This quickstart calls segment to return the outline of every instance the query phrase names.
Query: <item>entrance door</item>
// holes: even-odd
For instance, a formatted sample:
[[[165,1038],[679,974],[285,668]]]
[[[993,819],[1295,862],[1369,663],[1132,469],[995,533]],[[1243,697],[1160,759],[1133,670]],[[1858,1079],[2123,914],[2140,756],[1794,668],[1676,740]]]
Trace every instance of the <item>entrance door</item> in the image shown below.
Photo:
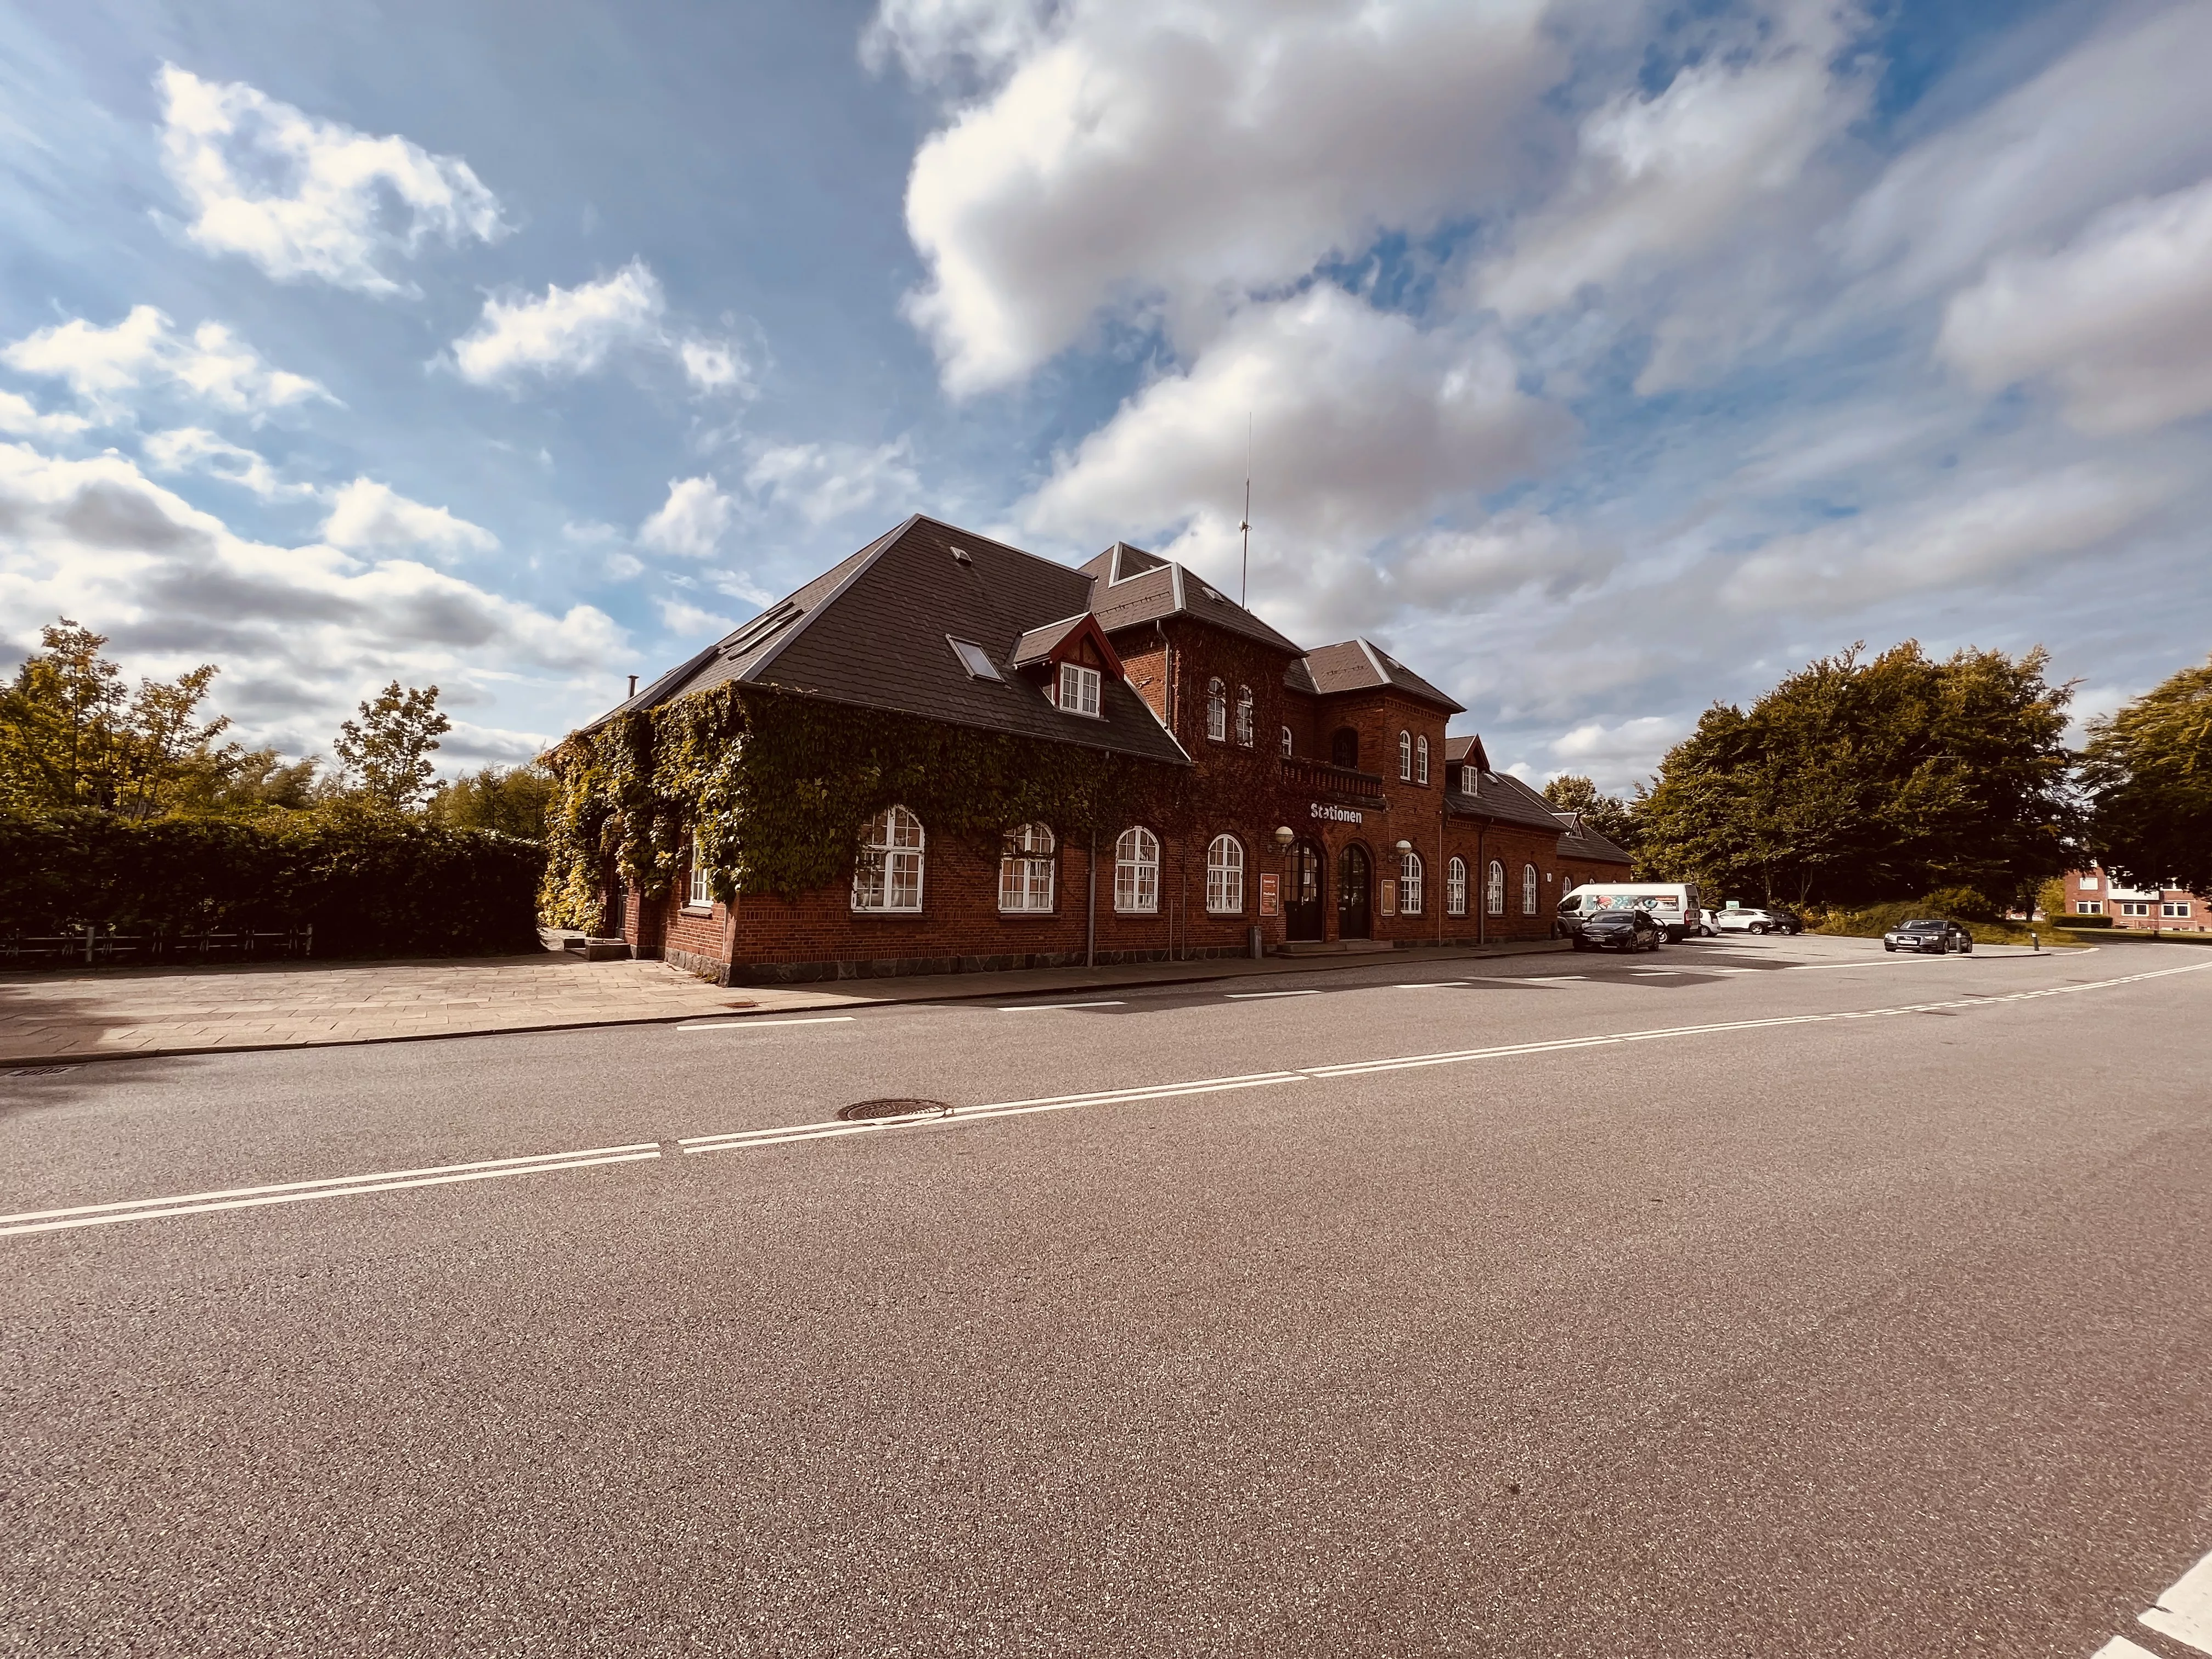
[[[1321,850],[1311,842],[1301,840],[1293,848],[1285,904],[1285,935],[1288,939],[1318,941],[1324,938],[1323,885],[1323,859]]]
[[[1371,863],[1366,849],[1356,844],[1346,847],[1340,860],[1338,891],[1339,934],[1340,939],[1365,939],[1371,936]]]

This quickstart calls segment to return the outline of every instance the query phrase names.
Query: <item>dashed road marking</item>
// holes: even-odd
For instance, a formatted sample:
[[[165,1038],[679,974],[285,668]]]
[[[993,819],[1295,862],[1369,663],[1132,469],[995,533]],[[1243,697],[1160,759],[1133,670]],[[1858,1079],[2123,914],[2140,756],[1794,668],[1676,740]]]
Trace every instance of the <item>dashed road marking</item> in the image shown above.
[[[674,1029],[680,1032],[732,1030],[746,1030],[775,1026],[816,1025],[839,1023],[854,1023],[855,1016],[816,1016],[805,1018],[752,1018],[679,1024]]]
[[[1212,1094],[1478,1061],[1708,1035],[1989,1007],[2120,986],[2212,969],[2211,961],[2097,981],[2078,981],[2037,989],[1864,1010],[1828,1012],[1646,1030],[1372,1060],[958,1108],[933,1118],[849,1122],[839,1120],[685,1138],[678,1143],[685,1153],[746,1150],[772,1145],[874,1133],[923,1133],[958,1123],[1083,1107]],[[0,1237],[149,1219],[655,1159],[663,1156],[659,1141],[475,1162],[0,1215]],[[2212,1557],[2206,1558],[2142,1616],[2146,1626],[2212,1650]],[[1121,1005],[1109,1001],[1018,1006],[1006,1012]]]
[[[1127,1006],[1120,999],[1035,1005],[1012,1005],[1000,1006],[998,1011],[1002,1012],[1039,1012],[1091,1007]]]
[[[1323,994],[1318,989],[1302,989],[1240,994],[1235,993],[1226,994],[1227,1000],[1265,1000],[1279,998],[1318,995]]]
[[[2139,1616],[2140,1624],[2204,1652],[2212,1652],[2212,1554],[2209,1554],[2159,1596],[2156,1605]]]

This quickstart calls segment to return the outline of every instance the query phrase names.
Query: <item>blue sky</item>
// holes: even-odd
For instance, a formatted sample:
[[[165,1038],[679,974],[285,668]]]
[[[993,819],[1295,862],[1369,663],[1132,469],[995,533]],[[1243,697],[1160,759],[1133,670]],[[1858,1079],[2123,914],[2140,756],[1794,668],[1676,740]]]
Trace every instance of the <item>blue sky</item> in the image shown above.
[[[1209,0],[781,6],[71,4],[17,5],[0,33],[0,653],[15,658],[60,613],[105,631],[133,672],[219,662],[218,702],[250,738],[312,753],[374,685],[437,681],[459,722],[447,762],[518,759],[915,509],[1071,561],[1124,537],[1231,581],[1250,418],[1255,607],[1311,644],[1364,633],[1456,692],[1501,763],[1629,785],[1717,698],[1744,699],[1805,659],[1853,643],[2048,647],[2094,711],[2205,656],[2212,603],[2203,559],[2212,406],[2212,6],[2185,4],[1630,3],[1628,0]]]

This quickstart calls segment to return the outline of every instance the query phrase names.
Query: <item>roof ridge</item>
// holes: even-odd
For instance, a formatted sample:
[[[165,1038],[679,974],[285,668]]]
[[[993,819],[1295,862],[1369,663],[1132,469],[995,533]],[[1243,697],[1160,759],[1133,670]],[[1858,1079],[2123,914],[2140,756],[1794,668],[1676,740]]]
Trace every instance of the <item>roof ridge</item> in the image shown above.
[[[828,609],[926,515],[914,514],[854,558],[853,568],[789,627],[784,628],[763,653],[747,668],[744,678],[755,679],[777,659]]]

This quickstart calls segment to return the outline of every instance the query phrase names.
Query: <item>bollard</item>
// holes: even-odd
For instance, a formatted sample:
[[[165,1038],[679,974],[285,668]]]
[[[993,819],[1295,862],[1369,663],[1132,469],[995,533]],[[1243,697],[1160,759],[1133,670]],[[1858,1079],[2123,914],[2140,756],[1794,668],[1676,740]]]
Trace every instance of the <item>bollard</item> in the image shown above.
[[[2033,951],[2039,953],[2039,935],[2034,931],[2031,929],[2031,944]]]

